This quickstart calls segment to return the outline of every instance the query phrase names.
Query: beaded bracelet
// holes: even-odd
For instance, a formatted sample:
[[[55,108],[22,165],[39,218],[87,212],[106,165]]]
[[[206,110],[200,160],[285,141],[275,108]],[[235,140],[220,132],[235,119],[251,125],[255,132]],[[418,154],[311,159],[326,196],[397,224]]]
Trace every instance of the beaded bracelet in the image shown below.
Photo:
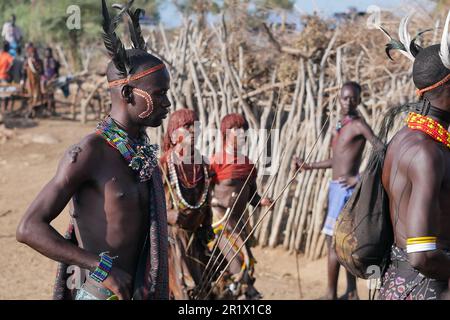
[[[103,252],[99,254],[100,258],[100,261],[98,265],[94,271],[90,274],[90,278],[96,281],[97,282],[103,282],[108,276],[112,268],[113,263],[113,259],[118,258],[116,257],[111,257],[106,254],[109,252]]]
[[[437,246],[436,244],[437,240],[437,237],[433,236],[427,236],[425,237],[421,237],[409,238],[407,239],[407,243],[406,250],[407,248],[407,253],[430,251],[436,250]]]

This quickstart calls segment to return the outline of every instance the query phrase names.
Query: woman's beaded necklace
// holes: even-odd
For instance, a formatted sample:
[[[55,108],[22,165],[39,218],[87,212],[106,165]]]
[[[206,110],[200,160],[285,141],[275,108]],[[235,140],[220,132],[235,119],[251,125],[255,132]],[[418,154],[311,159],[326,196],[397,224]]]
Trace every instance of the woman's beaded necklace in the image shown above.
[[[185,208],[191,209],[193,210],[201,208],[206,202],[209,190],[210,181],[208,177],[208,171],[207,166],[203,163],[204,177],[204,187],[202,195],[199,200],[197,204],[193,205],[189,204],[183,196],[181,190],[178,177],[173,159],[173,152],[171,152],[168,159],[169,178],[175,192],[180,201],[181,206],[178,207],[182,209]]]

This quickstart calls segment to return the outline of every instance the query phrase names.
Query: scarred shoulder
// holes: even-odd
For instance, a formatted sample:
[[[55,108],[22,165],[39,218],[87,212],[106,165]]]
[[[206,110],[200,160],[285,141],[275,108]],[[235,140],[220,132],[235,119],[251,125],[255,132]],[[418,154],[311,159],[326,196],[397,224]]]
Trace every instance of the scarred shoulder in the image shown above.
[[[444,168],[445,158],[443,147],[443,145],[429,137],[425,137],[427,138],[419,141],[415,144],[415,148],[414,154],[416,166],[417,167],[427,168],[434,172],[441,173]]]
[[[425,133],[415,130],[405,128],[403,131],[403,139],[397,143],[399,144],[403,150],[398,150],[405,155],[399,159],[401,166],[408,166],[408,171],[412,176],[416,176],[421,173],[425,173],[429,176],[443,175],[445,168],[445,162],[444,145],[436,141],[431,137]]]
[[[79,142],[71,146],[65,151],[63,156],[59,163],[57,175],[63,176],[65,179],[84,180],[88,179],[94,173],[98,170],[98,166],[102,164],[106,148],[108,148],[108,145],[102,137],[94,133],[93,133],[86,136]]]

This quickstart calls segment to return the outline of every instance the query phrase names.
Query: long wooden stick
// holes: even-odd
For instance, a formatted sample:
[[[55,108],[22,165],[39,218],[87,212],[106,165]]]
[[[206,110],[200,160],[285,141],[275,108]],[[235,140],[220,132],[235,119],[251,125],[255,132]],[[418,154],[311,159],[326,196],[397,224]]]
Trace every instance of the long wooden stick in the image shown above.
[[[264,149],[263,149],[258,156],[256,161],[239,192],[238,196],[235,199],[231,208],[230,213],[227,218],[225,222],[224,227],[221,232],[216,242],[210,258],[205,268],[204,276],[200,282],[200,292],[203,286],[207,285],[208,282],[203,280],[208,278],[210,274],[208,268],[210,265],[211,261],[214,257],[215,251],[216,251],[225,231],[226,227],[227,227],[232,213],[239,198],[247,184],[249,182],[253,172],[256,168],[260,158],[263,153]],[[269,134],[266,139],[265,144],[267,144],[269,137],[270,139],[271,134],[270,134],[273,129],[275,122],[276,117],[274,117],[271,126]],[[217,258],[213,263],[213,267],[216,262],[217,262]],[[257,192],[256,190],[252,197],[254,197]],[[245,211],[245,210],[241,214],[241,218]],[[280,97],[280,91],[279,94]],[[277,106],[278,109],[278,103]]]
[[[303,167],[306,161],[308,161],[310,156],[316,145],[327,123],[328,123],[329,117],[328,117],[324,124],[321,131],[312,148],[305,159],[301,166],[297,169],[293,176],[278,195],[272,203],[267,209],[254,227],[249,233],[249,234],[245,239],[242,244],[230,260],[221,273],[218,278],[213,284],[210,290],[205,297],[206,300],[217,284],[222,278],[224,274],[232,262],[236,257],[250,238],[252,234],[253,234],[255,230],[267,215],[276,202],[282,195],[287,188],[289,187]]]

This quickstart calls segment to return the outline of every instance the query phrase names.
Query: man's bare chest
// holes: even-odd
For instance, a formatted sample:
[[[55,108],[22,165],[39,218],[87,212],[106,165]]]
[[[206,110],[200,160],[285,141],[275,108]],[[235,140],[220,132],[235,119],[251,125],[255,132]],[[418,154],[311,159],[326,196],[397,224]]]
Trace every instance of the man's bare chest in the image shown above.
[[[108,161],[102,163],[97,172],[96,181],[99,189],[103,194],[105,201],[117,205],[140,206],[148,204],[148,199],[149,187],[147,182],[139,182],[138,174],[129,167],[127,162],[119,154],[108,157]]]
[[[355,133],[355,131],[350,128],[350,125],[348,125],[340,130],[340,131],[335,133],[333,137],[332,144],[332,150],[334,155],[342,154],[343,152],[358,153],[364,148],[365,144],[365,140],[363,136],[359,134]]]

